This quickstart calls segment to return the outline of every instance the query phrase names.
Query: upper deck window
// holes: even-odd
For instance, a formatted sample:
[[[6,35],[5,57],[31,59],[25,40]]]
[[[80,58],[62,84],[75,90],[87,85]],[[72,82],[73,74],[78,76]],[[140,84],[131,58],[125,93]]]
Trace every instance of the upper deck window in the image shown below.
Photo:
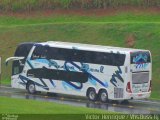
[[[32,55],[31,59],[41,59],[45,58],[49,60],[50,59],[59,60],[70,61],[86,63],[99,64],[105,65],[118,66],[123,66],[124,64],[126,54],[115,53],[111,53],[103,52],[93,51],[79,50],[71,49],[59,48],[53,47],[37,46],[34,51]]]
[[[43,59],[47,58],[48,50],[46,47],[40,46],[36,46],[35,50],[34,50],[32,55],[31,58],[32,60],[37,59],[42,59],[45,58]]]

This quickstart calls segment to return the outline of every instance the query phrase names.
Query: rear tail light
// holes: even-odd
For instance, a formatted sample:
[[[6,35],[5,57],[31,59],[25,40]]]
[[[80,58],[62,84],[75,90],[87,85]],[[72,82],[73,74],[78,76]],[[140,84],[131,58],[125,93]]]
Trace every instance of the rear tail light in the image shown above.
[[[128,93],[132,93],[131,89],[131,85],[129,81],[127,84],[126,90]]]
[[[150,83],[148,92],[152,91],[151,90],[152,84],[150,79]]]

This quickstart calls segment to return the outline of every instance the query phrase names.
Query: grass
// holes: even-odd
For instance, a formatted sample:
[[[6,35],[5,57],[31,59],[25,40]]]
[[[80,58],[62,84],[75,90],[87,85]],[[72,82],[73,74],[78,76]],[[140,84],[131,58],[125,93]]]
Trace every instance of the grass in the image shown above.
[[[160,80],[160,53],[159,55],[160,47],[160,15],[156,14],[143,13],[139,14],[127,13],[122,13],[120,14],[100,17],[92,16],[86,17],[88,16],[61,15],[63,16],[57,15],[52,15],[44,18],[43,16],[39,17],[29,17],[23,18],[19,17],[3,16],[0,17],[0,44],[1,42],[0,51],[0,57],[1,55],[3,60],[2,69],[2,83],[5,84],[11,83],[9,81],[11,69],[11,65],[5,68],[4,61],[7,57],[13,56],[15,50],[17,45],[22,42],[38,42],[54,40],[59,41],[64,41],[84,43],[104,45],[117,46],[122,47],[126,47],[126,39],[130,34],[134,35],[135,39],[135,43],[134,48],[147,49],[152,52],[153,62],[153,74],[152,85],[153,91],[152,98],[160,98],[160,86],[159,88]]]
[[[0,27],[13,27],[31,25],[29,26],[38,25],[56,24],[65,24],[72,23],[78,24],[76,23],[84,24],[82,23],[95,24],[103,24],[107,23],[124,24],[135,24],[151,23],[155,23],[159,24],[160,22],[160,16],[157,14],[153,14],[143,13],[135,14],[137,13],[132,14],[129,12],[125,12],[123,13],[113,15],[103,16],[99,17],[93,16],[68,15],[52,15],[48,17],[41,16],[37,16],[31,17],[30,16],[26,17],[20,17],[8,16],[4,16],[0,17]]]
[[[72,105],[59,104],[52,102],[48,102],[31,100],[19,99],[3,97],[0,97],[0,114],[12,114],[21,116],[19,118],[19,119],[28,120],[26,119],[41,120],[45,118],[50,119],[59,119],[74,120],[76,116],[76,119],[80,120],[85,118],[85,114],[117,114],[119,113],[106,111],[104,110],[94,109],[82,107],[70,106]],[[40,115],[41,114],[43,115]]]
[[[0,84],[5,85],[10,85],[11,84],[11,80],[9,79],[4,79],[0,81]]]
[[[37,101],[33,100],[17,99],[14,98],[0,97],[0,112],[1,114],[5,113],[12,114],[77,114],[94,113],[106,113],[110,114],[115,112],[110,112],[102,110],[96,109],[92,109],[83,107],[79,107],[62,104],[59,104],[52,102]]]
[[[152,91],[150,99],[155,100],[160,100],[160,91]]]

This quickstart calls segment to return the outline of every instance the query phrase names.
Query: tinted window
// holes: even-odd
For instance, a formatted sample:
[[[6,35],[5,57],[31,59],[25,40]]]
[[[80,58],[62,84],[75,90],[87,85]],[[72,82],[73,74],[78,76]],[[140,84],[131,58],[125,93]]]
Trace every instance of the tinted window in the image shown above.
[[[19,62],[20,61],[13,61],[12,68],[12,75],[15,75],[20,73],[23,69],[23,67],[20,67]]]
[[[18,61],[13,61],[12,68],[12,75],[14,75],[18,74],[22,72],[24,66],[23,66],[25,63],[27,57],[31,49],[34,44],[35,43],[25,43],[20,45],[19,45],[16,50],[14,56],[19,57],[25,57],[25,59]]]
[[[35,68],[37,69],[32,69],[28,70],[27,75],[28,77],[39,78],[50,79],[59,80],[66,81],[77,82],[84,83],[88,81],[88,75],[86,73],[78,72],[69,71],[59,70],[52,69],[42,68]]]
[[[136,53],[131,53],[131,64],[143,63],[147,63],[151,62],[150,57],[150,53],[148,52],[134,52]]]
[[[48,52],[49,47],[37,46],[36,46],[35,50],[34,50],[32,55],[31,57],[32,61],[34,59],[40,59],[47,58]]]
[[[26,43],[19,45],[16,50],[15,53],[14,57],[15,56],[19,56],[17,57],[21,56],[19,57],[25,57],[25,59],[28,55],[30,51],[34,44],[35,43]]]
[[[49,48],[41,46],[40,46],[35,49],[31,58],[32,59],[37,58],[41,58],[42,54],[45,54],[47,59],[52,59],[59,60],[72,61],[86,63],[100,64],[107,65],[118,66],[122,66],[124,64],[125,58],[125,54],[112,53],[100,52],[91,51],[79,50],[72,49],[56,48],[51,47]]]

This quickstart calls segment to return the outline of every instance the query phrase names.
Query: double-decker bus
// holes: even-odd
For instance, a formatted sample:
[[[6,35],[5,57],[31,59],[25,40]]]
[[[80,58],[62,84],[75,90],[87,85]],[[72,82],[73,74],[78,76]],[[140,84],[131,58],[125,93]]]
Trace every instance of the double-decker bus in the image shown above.
[[[47,41],[49,42],[37,43],[23,43],[18,46],[13,57],[8,58],[6,61],[13,60],[11,82],[11,86],[14,88],[26,89],[29,93],[33,94],[39,91],[49,92],[56,93],[81,96],[86,96],[89,100],[93,101],[98,100],[105,102],[109,100],[120,100],[139,99],[148,98],[151,93],[151,79],[152,69],[151,54],[149,50],[136,49],[105,46],[84,44],[76,43],[63,42]]]

